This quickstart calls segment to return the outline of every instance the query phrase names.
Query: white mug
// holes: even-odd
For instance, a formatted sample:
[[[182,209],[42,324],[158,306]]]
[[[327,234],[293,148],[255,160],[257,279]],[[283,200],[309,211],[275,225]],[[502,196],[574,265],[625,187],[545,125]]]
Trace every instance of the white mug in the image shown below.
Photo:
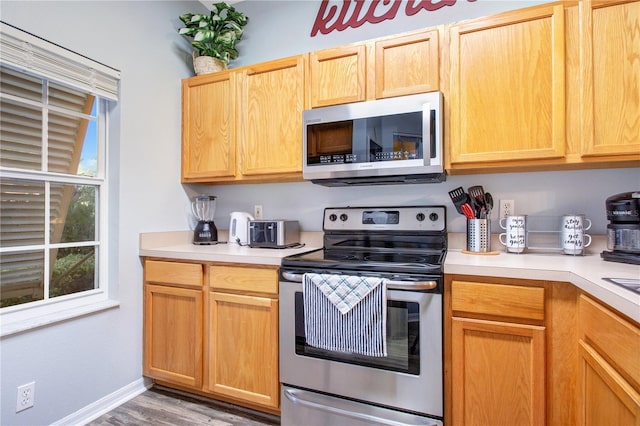
[[[591,244],[591,236],[583,232],[591,228],[591,221],[583,216],[585,215],[566,215],[562,217],[561,228],[562,249],[565,254],[578,255],[582,254],[584,249]]]
[[[509,216],[500,220],[500,226],[507,232],[499,234],[499,240],[501,244],[505,245],[508,252],[517,253],[522,253],[526,246],[526,215],[515,215]]]

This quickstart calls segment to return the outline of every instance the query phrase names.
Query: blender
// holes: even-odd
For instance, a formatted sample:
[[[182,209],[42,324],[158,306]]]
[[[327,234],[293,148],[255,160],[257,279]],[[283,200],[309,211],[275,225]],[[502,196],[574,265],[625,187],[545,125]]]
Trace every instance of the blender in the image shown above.
[[[193,244],[200,245],[208,245],[217,244],[217,229],[213,221],[216,204],[216,197],[207,195],[199,195],[191,202],[191,209],[193,214],[198,221],[194,231]]]

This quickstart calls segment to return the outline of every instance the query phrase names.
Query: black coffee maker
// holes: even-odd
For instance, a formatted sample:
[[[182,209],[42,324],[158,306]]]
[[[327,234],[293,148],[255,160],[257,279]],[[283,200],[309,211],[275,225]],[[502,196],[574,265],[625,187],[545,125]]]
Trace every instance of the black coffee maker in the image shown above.
[[[610,223],[607,226],[607,250],[602,252],[601,256],[604,260],[618,262],[636,264],[640,264],[640,191],[635,191],[616,194],[606,199],[606,208],[607,218]]]
[[[215,214],[216,200],[216,196],[204,195],[198,195],[192,202],[191,207],[192,213],[198,221],[194,231],[193,244],[200,245],[208,245],[217,244],[218,240],[217,229],[213,220]]]

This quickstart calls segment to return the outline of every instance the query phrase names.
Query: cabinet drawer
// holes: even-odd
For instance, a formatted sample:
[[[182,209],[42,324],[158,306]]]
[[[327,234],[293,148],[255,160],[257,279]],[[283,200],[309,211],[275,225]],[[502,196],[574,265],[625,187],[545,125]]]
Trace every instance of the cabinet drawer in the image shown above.
[[[246,292],[253,292],[278,294],[278,274],[276,269],[223,266],[210,266],[209,283],[211,288],[227,290],[234,290]]]
[[[526,287],[522,286],[460,281],[453,281],[451,289],[452,311],[460,312],[536,320],[544,320],[544,287]]]
[[[148,282],[172,284],[202,287],[203,283],[203,271],[202,264],[194,263],[185,263],[148,260],[145,263],[145,281]]]
[[[580,338],[587,341],[591,345],[611,363],[621,374],[635,385],[640,390],[640,328],[624,319],[604,306],[594,301],[585,295],[581,295],[579,301],[579,315],[578,319]]]

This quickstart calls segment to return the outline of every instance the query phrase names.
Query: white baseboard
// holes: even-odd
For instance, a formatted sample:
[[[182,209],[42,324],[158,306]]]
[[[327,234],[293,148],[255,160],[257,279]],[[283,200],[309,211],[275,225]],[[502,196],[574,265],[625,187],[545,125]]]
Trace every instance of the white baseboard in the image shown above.
[[[52,423],[52,426],[73,426],[84,425],[96,419],[106,413],[119,406],[145,391],[151,387],[154,382],[143,377],[125,386],[106,396],[58,421]]]

